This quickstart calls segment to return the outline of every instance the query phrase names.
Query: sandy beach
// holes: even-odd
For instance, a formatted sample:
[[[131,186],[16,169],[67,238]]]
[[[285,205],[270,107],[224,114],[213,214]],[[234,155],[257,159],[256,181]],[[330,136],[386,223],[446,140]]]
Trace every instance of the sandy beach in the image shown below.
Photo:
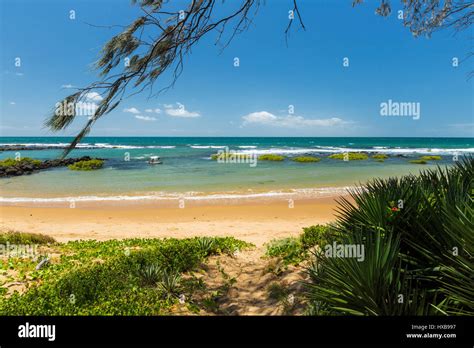
[[[230,205],[211,205],[203,204],[181,208],[156,206],[152,203],[114,206],[106,205],[81,205],[74,208],[65,207],[17,206],[0,206],[1,230],[14,230],[24,232],[40,233],[51,236],[61,242],[80,239],[93,239],[102,240],[140,237],[149,238],[160,238],[169,237],[182,238],[200,236],[230,236],[250,242],[260,246],[272,239],[298,235],[302,228],[316,224],[323,224],[334,220],[335,197],[323,197],[312,199],[295,201],[293,207],[285,200],[277,200],[261,202],[248,202]]]

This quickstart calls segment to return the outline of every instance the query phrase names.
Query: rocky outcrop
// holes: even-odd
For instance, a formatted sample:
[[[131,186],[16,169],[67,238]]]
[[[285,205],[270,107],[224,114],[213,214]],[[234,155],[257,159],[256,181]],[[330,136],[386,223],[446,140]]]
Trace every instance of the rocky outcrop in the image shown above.
[[[88,156],[84,156],[79,158],[57,159],[41,161],[40,163],[24,163],[18,162],[18,165],[8,166],[0,166],[0,177],[8,177],[15,176],[28,175],[41,170],[45,170],[50,168],[57,167],[67,166],[80,161],[87,161],[93,159]]]
[[[30,146],[24,145],[16,145],[12,144],[14,145],[0,145],[0,152],[7,151],[23,151],[44,150],[56,150],[65,149],[69,147],[67,145],[61,146],[56,146],[58,145],[53,146],[45,145]],[[81,146],[81,149],[94,149],[97,147],[91,146]]]

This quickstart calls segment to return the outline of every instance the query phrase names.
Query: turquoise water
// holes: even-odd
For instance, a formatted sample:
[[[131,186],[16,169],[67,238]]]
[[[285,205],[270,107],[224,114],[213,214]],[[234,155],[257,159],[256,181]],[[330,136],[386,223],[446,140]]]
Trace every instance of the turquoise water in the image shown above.
[[[257,193],[359,185],[374,177],[386,177],[418,172],[433,165],[453,165],[453,157],[474,154],[474,138],[238,138],[146,137],[88,137],[80,144],[80,148],[73,151],[69,156],[74,157],[87,155],[107,159],[104,169],[92,172],[77,172],[62,168],[52,169],[28,176],[0,179],[1,196],[4,201],[16,197],[53,197],[151,195],[162,196],[187,193],[193,195],[224,193],[252,194]],[[22,157],[49,159],[57,157],[61,154],[61,147],[72,139],[60,137],[0,137],[0,144],[21,144],[33,149],[39,146],[58,147],[46,150],[20,150]],[[224,150],[224,146],[233,151],[259,155],[268,153],[281,154],[288,158],[282,162],[270,162],[258,161],[254,167],[247,163],[218,163],[210,159],[211,155]],[[342,153],[349,151],[363,151],[371,153],[384,153],[392,156],[383,163],[372,160],[347,162],[326,158],[333,153]],[[442,160],[426,165],[415,165],[407,162],[425,154],[442,155]],[[290,161],[291,157],[306,154],[323,158],[320,162],[303,164]],[[164,164],[151,166],[146,162],[150,156],[160,156]],[[0,152],[0,159],[16,156],[14,151]]]

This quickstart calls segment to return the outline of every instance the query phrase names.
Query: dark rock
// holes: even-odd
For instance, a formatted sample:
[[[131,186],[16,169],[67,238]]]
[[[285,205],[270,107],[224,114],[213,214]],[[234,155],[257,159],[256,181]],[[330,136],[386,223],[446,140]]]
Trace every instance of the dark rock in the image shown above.
[[[61,149],[65,149],[68,147],[66,146],[34,146],[14,145],[3,145],[1,146],[0,147],[0,152],[3,151],[26,151],[43,150],[48,150],[52,149],[53,150]],[[87,147],[82,147],[82,149],[95,149],[95,147],[91,146],[85,146]]]
[[[55,167],[67,166],[75,163],[79,161],[85,161],[93,159],[89,156],[84,156],[79,158],[56,159],[50,160],[46,160],[37,165],[26,163],[22,164],[20,163],[16,165],[9,167],[4,167],[0,166],[0,177],[5,177],[25,175],[31,174],[39,170],[43,170]],[[96,158],[102,160],[104,159],[98,158]]]
[[[6,168],[5,173],[6,175],[13,176],[17,175],[18,171],[18,169],[14,167],[8,167],[10,168]]]

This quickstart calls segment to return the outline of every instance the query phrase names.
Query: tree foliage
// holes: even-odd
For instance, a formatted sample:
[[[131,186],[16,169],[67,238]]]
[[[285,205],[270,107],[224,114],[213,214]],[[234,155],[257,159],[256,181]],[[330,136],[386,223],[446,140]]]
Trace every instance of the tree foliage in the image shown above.
[[[429,37],[435,31],[452,27],[457,31],[465,30],[471,25],[474,18],[474,2],[466,0],[401,0],[403,8],[403,15],[404,25],[410,29],[414,36],[420,36],[424,35]],[[392,8],[390,0],[381,0],[379,7],[376,10],[376,14],[383,16],[389,16]],[[353,0],[353,6],[357,5],[363,2],[363,0]]]

